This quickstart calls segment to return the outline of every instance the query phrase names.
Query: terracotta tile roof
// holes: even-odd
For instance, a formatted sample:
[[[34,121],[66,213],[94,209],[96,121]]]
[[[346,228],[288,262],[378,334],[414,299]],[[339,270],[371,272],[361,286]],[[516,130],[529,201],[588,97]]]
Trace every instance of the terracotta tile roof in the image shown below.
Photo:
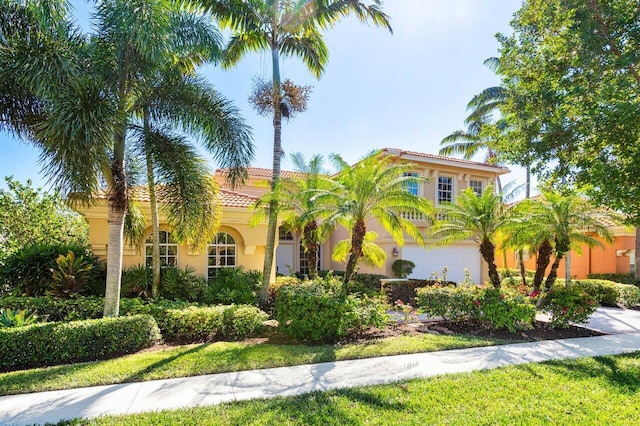
[[[247,167],[247,173],[249,178],[260,178],[271,179],[272,175],[272,169],[265,168],[251,167]],[[299,178],[303,178],[307,175],[305,173],[285,170],[281,170],[281,177],[287,179]],[[216,169],[216,175],[224,175],[227,169]]]
[[[253,206],[258,198],[250,195],[224,189],[219,189],[219,196],[223,207],[239,207],[244,208]],[[150,197],[148,188],[141,186],[138,186],[130,188],[130,193],[133,198],[141,202],[150,202]],[[97,198],[100,199],[106,199],[107,195],[106,191],[99,191]]]
[[[384,148],[380,151],[386,152],[390,154],[397,155],[408,155],[432,159],[446,161],[463,164],[470,165],[489,167],[506,170],[507,169],[505,166],[486,163],[487,162],[478,162],[445,156],[423,153],[413,151],[409,151],[396,148]]]

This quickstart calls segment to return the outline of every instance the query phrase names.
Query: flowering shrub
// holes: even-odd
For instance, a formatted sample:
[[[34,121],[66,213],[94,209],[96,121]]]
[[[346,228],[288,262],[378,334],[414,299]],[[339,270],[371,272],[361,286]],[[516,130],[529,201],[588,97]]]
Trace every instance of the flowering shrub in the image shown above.
[[[531,329],[534,321],[536,312],[534,299],[518,293],[507,293],[494,289],[488,288],[483,290],[481,298],[477,302],[478,309],[476,314],[476,318],[494,328],[506,328],[513,333],[517,330],[524,329]]]
[[[535,319],[535,299],[516,292],[505,292],[491,288],[471,287],[430,287],[418,290],[417,301],[421,310],[431,316],[441,316],[447,319],[455,320],[471,318],[495,328],[507,328],[511,333],[519,329],[530,329]]]
[[[412,320],[417,319],[414,308],[410,305],[403,302],[402,300],[398,299],[394,304],[394,308],[397,312],[401,312],[403,316],[399,324],[407,324]]]
[[[557,327],[566,328],[572,323],[582,323],[587,321],[589,317],[596,309],[598,304],[596,299],[579,288],[574,285],[553,289],[545,295],[542,304],[542,308],[551,315],[551,328]]]

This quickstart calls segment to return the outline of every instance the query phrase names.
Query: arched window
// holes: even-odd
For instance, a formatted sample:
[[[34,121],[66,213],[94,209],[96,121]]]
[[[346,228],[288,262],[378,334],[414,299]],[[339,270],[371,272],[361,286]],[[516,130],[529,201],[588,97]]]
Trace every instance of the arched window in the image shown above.
[[[236,254],[237,250],[235,240],[232,235],[225,232],[219,232],[214,239],[211,244],[208,245],[207,254],[208,258],[207,275],[208,278],[215,277],[218,268],[235,267],[237,264],[237,259]]]
[[[160,260],[162,266],[177,266],[178,246],[171,233],[167,231],[160,231],[159,234]],[[150,235],[145,242],[145,261],[146,265],[150,266],[152,265],[153,245],[153,235]]]

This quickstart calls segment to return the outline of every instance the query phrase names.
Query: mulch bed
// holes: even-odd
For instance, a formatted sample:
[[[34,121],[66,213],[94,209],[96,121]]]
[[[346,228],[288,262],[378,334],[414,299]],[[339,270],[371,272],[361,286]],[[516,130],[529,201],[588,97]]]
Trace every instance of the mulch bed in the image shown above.
[[[577,326],[571,326],[567,328],[550,328],[548,323],[536,321],[533,329],[519,331],[512,333],[505,329],[494,329],[488,328],[473,320],[461,321],[447,321],[443,320],[424,323],[404,324],[378,329],[374,328],[366,330],[358,335],[350,337],[341,343],[359,343],[389,337],[409,334],[410,335],[429,333],[447,335],[463,335],[516,342],[529,341],[539,341],[572,338],[600,336],[605,334]]]

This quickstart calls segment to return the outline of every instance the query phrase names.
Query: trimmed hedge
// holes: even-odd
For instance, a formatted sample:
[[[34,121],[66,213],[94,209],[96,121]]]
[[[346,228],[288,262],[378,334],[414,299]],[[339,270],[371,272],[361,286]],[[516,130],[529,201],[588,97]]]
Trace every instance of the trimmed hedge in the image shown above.
[[[197,307],[193,306],[182,309],[167,309],[161,319],[157,320],[165,340],[175,342],[191,342],[217,340],[225,338],[241,338],[249,336],[261,331],[263,322],[268,318],[267,314],[255,307],[246,305],[220,305],[209,307]]]
[[[622,273],[606,273],[602,274],[587,274],[588,279],[603,280],[612,281],[618,283],[625,284],[629,284],[637,286],[640,285],[640,281],[635,277],[633,273],[626,274]]]
[[[160,334],[156,321],[149,315],[138,315],[134,316],[78,321],[67,323],[45,323],[15,328],[0,328],[0,371],[7,371],[25,368],[95,360],[132,353],[151,346],[160,341]]]

